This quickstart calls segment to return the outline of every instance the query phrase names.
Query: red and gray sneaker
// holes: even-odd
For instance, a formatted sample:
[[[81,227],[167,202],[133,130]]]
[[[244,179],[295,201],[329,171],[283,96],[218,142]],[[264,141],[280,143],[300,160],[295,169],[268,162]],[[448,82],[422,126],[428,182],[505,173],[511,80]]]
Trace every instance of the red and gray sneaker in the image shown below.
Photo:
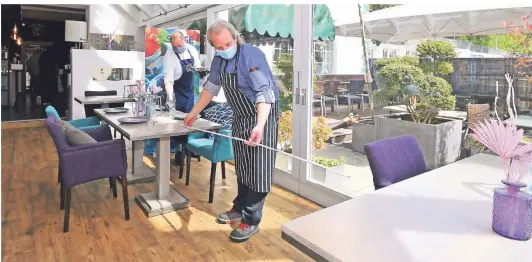
[[[250,225],[243,223],[242,223],[235,229],[234,229],[230,235],[231,240],[234,242],[242,242],[246,241],[259,231],[259,229],[258,225]]]
[[[239,222],[242,220],[242,214],[239,212],[233,209],[230,210],[217,216],[217,222],[223,224],[230,224],[234,223]]]

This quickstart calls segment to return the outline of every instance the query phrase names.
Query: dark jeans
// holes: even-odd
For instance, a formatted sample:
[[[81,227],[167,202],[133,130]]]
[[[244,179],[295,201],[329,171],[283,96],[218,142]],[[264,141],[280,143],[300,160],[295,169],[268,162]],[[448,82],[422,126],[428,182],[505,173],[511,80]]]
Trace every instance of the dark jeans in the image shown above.
[[[233,202],[234,205],[233,208],[236,211],[242,211],[242,222],[249,225],[257,225],[260,223],[262,216],[262,212],[267,194],[267,192],[263,193],[257,192],[238,182],[238,193],[236,197]]]

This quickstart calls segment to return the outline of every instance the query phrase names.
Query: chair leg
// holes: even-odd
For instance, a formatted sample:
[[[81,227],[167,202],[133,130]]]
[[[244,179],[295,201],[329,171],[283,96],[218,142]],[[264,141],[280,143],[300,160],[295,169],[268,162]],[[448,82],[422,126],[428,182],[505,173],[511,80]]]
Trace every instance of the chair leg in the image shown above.
[[[190,177],[191,161],[192,155],[191,157],[191,153],[188,149],[186,155],[186,183],[187,187],[189,185]]]
[[[184,169],[185,152],[186,150],[185,144],[183,144],[182,147],[182,149],[180,153],[181,163],[179,171],[179,179],[181,179],[183,177]]]
[[[117,131],[115,128],[114,133],[114,137],[116,140],[117,136]]]
[[[221,162],[222,172],[222,179],[226,179],[226,174],[225,165],[225,161],[223,161]]]
[[[66,189],[65,190],[65,205],[64,224],[64,231],[65,233],[69,231],[69,219],[71,203],[71,187]]]
[[[213,203],[214,188],[215,182],[215,177],[216,173],[217,163],[212,163],[211,168],[210,180],[209,197],[209,203]]]
[[[116,177],[113,177],[109,178],[110,180],[113,193],[113,197],[116,198],[117,198],[117,190],[116,181]]]
[[[129,207],[129,203],[127,182],[127,178],[125,175],[121,177],[122,190],[124,207],[125,216],[125,220],[129,220],[130,218]]]
[[[60,183],[60,210],[64,210],[65,200],[65,191],[64,184],[62,183]]]

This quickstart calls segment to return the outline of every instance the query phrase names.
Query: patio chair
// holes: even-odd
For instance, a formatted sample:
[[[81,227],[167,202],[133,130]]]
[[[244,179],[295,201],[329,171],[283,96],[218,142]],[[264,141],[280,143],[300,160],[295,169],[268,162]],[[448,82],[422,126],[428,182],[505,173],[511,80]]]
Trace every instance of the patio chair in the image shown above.
[[[117,96],[117,91],[115,90],[111,90],[109,91],[85,91],[84,95],[86,96],[84,97],[99,96]],[[94,109],[98,109],[102,108],[102,104],[84,104],[84,109],[86,117],[91,117],[96,116]],[[112,103],[108,105],[110,109],[111,108],[124,107],[125,103]],[[114,130],[114,136],[116,139],[117,135],[117,131],[115,130]],[[121,138],[123,137],[121,134]]]
[[[93,116],[94,117],[89,117],[80,119],[72,120],[68,121],[70,124],[79,129],[85,131],[88,129],[96,128],[101,126],[100,119],[99,117]],[[45,108],[45,112],[47,117],[52,117],[57,120],[60,120],[60,116],[56,110],[53,106],[50,105]]]
[[[332,111],[336,110],[338,115],[339,116],[340,116],[339,103],[339,82],[341,81],[335,80],[331,80],[333,81],[328,81],[325,83],[324,92],[324,104],[331,101],[334,103],[331,107],[331,111]]]
[[[427,171],[423,155],[419,146],[415,139],[412,135],[401,136],[383,139],[365,145],[364,150],[367,156],[372,173],[375,190],[388,186],[423,173]]]
[[[110,140],[110,130],[108,126],[91,130],[90,132],[98,130],[101,137],[97,136],[96,143],[91,143],[79,145],[70,145],[68,141],[62,126],[53,117],[49,117],[45,120],[45,124],[54,141],[59,158],[60,181],[61,181],[60,197],[61,201],[60,207],[65,210],[63,230],[69,232],[69,221],[71,202],[71,197],[72,187],[103,178],[109,178],[111,182],[111,186],[113,190],[113,196],[117,198],[116,182],[117,178],[121,181],[125,216],[126,221],[130,219],[128,197],[126,172],[127,174],[127,158],[126,154],[125,143],[123,139],[115,140]]]
[[[191,157],[192,153],[203,157],[212,162],[211,166],[209,196],[209,203],[213,202],[214,189],[217,163],[221,163],[222,171],[222,179],[226,179],[225,161],[234,160],[234,155],[232,142],[230,138],[215,136],[213,140],[206,137],[193,139],[188,141],[186,153],[187,151],[186,185],[188,186],[190,181]],[[233,132],[229,129],[219,130],[220,134],[231,136]]]
[[[470,148],[465,148],[466,140],[468,136],[469,131],[472,127],[480,122],[484,122],[485,120],[490,118],[490,104],[467,104],[466,107],[467,113],[467,117],[463,127],[461,144],[461,148],[460,159],[466,158],[471,156],[472,152],[471,152]]]
[[[329,86],[328,86],[331,81],[328,81],[325,83],[321,81],[317,81],[319,86],[318,90],[314,90],[314,96],[313,103],[315,104],[319,104],[320,106],[320,110],[321,116],[325,116],[326,114],[326,104],[332,102],[333,102],[333,104],[330,111],[334,111],[333,109],[334,107],[338,107],[338,99],[336,96],[338,93],[338,82],[340,81],[336,81],[336,93],[327,92],[329,91]]]
[[[358,109],[361,109],[361,105],[364,101],[364,103],[369,103],[369,98],[368,94],[365,94],[364,91],[365,80],[350,80],[349,83],[348,93],[340,96],[347,99],[350,110],[351,111],[353,110],[353,106],[355,103],[358,104]]]

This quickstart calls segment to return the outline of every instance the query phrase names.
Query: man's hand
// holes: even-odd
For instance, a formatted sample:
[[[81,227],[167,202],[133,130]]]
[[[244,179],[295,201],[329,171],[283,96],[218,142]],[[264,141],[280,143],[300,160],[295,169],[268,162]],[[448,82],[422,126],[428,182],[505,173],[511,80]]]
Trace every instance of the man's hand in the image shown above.
[[[190,127],[194,124],[197,119],[197,115],[192,113],[189,113],[184,119],[184,124],[185,126]]]
[[[255,147],[256,146],[262,142],[263,132],[264,126],[257,125],[252,131],[250,135],[250,137],[246,143],[247,145]]]

